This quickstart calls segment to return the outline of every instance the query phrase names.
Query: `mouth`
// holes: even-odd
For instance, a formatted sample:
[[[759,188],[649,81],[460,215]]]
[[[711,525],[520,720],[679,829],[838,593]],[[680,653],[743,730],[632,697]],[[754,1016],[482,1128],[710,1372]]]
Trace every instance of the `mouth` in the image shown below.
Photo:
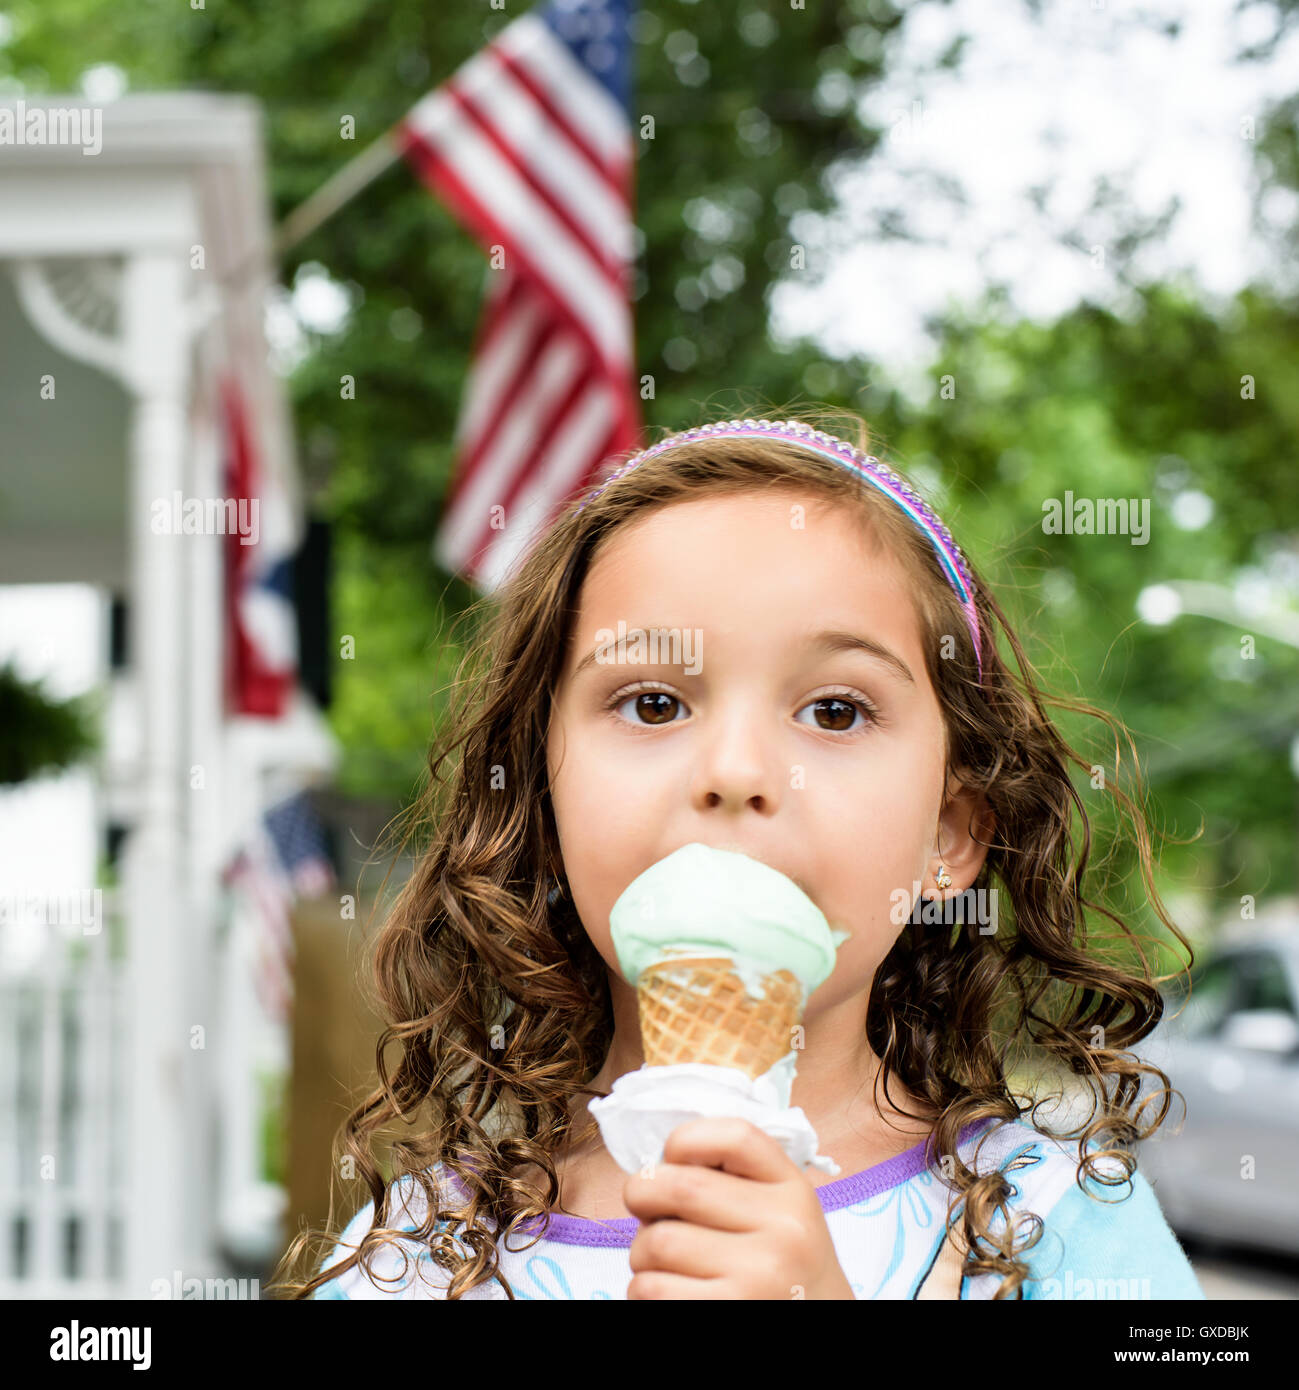
[[[723,843],[711,847],[720,850],[742,854],[773,869],[787,877],[807,896],[811,899],[813,895],[807,883],[802,879],[786,870],[762,853],[752,848],[736,843]]]

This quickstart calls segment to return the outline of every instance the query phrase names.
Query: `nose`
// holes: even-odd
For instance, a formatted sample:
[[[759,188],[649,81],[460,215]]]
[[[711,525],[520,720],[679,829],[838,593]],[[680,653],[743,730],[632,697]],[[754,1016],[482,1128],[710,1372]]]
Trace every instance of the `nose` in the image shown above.
[[[768,818],[779,809],[783,776],[788,771],[776,764],[777,755],[769,728],[764,734],[761,713],[755,708],[741,709],[732,704],[716,710],[716,722],[704,731],[701,748],[692,773],[691,796],[696,809],[738,814],[749,808]]]

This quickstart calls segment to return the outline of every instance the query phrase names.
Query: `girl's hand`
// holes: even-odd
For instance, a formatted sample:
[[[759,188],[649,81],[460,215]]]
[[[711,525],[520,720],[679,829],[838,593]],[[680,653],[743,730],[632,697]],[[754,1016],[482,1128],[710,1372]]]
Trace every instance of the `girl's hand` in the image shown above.
[[[643,1223],[630,1248],[631,1279],[627,1299],[855,1299],[840,1265],[814,1185],[771,1136],[739,1118],[700,1118],[678,1125],[665,1144],[663,1162],[628,1177],[623,1190],[624,1205]]]

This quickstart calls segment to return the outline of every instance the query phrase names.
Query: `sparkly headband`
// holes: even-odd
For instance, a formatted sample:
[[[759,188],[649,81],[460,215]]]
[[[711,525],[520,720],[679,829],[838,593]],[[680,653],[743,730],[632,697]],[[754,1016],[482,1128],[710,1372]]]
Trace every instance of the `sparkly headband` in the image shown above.
[[[844,467],[866,480],[897,504],[932,545],[945,577],[961,601],[973,643],[981,683],[982,669],[979,621],[974,599],[974,584],[964,557],[948,529],[925,502],[895,471],[840,439],[798,421],[770,421],[747,419],[701,426],[671,435],[630,458],[584,499],[578,511],[603,493],[607,487],[643,461],[679,445],[716,437],[769,437],[789,440]]]

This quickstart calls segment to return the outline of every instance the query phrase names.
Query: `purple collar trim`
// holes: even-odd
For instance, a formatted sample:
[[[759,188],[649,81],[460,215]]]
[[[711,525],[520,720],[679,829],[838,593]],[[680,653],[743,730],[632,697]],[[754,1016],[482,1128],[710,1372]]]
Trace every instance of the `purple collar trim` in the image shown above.
[[[900,1154],[855,1174],[834,1180],[815,1189],[825,1214],[861,1202],[910,1180],[926,1170],[925,1149],[932,1135]],[[565,1244],[596,1247],[630,1247],[641,1223],[635,1218],[612,1218],[602,1221],[551,1211],[517,1228],[519,1234],[531,1236],[544,1229],[544,1239]],[[964,1145],[970,1137],[996,1122],[996,1117],[986,1117],[963,1126],[957,1144]],[[469,1195],[456,1176],[448,1172],[448,1176],[462,1194]]]

